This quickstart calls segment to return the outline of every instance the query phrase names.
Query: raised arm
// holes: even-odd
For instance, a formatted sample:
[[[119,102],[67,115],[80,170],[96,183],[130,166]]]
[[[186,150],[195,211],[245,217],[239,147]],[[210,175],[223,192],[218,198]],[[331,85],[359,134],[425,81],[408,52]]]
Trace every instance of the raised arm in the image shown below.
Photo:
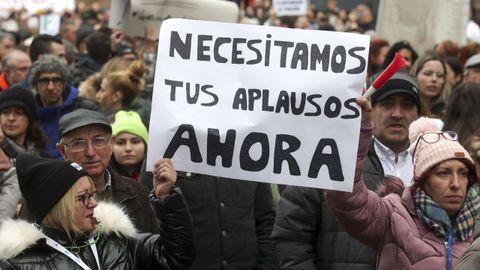
[[[357,159],[357,163],[355,172],[353,189],[352,193],[336,191],[327,191],[326,195],[328,203],[339,222],[350,235],[367,245],[375,249],[377,248],[379,243],[387,231],[390,217],[389,215],[391,211],[381,197],[374,192],[367,189],[362,178],[363,167],[367,156],[368,150],[372,137],[373,126],[371,113],[372,109],[370,102],[360,96],[356,102],[363,108],[362,117],[362,121]]]
[[[170,160],[163,159],[155,164],[153,174],[153,180],[154,192],[150,194],[151,203],[160,221],[160,234],[142,234],[138,237],[130,240],[129,246],[133,256],[136,260],[137,269],[186,269],[193,261],[195,257],[195,253],[192,222],[186,202],[179,188],[174,186],[177,178],[175,170]]]

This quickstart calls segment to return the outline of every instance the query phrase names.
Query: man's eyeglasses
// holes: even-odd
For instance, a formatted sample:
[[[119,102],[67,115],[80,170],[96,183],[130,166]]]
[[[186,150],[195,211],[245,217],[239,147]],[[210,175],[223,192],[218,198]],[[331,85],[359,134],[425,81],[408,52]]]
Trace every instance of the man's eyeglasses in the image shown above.
[[[64,145],[68,147],[74,152],[79,152],[84,151],[88,148],[88,144],[91,143],[92,146],[97,149],[101,149],[105,147],[110,140],[111,136],[98,136],[100,137],[96,137],[89,140],[77,140],[73,141],[69,144],[65,143],[61,143]]]
[[[13,67],[12,69],[22,72],[27,72],[30,68],[30,66],[23,66],[21,67]]]
[[[80,201],[86,206],[88,205],[92,198],[95,200],[97,200],[97,196],[98,192],[94,191],[96,192],[89,193],[89,192],[79,195],[76,196],[76,200],[79,201]]]
[[[59,77],[54,77],[56,78],[42,78],[37,81],[37,85],[40,87],[46,87],[52,82],[54,86],[58,87],[62,87],[65,81],[64,79]]]
[[[421,135],[420,136],[417,141],[414,149],[412,153],[412,156],[416,156],[415,155],[419,142],[422,140],[430,145],[439,141],[441,137],[445,138],[447,140],[454,141],[458,141],[458,136],[456,132],[452,131],[444,131],[442,132],[428,132]]]

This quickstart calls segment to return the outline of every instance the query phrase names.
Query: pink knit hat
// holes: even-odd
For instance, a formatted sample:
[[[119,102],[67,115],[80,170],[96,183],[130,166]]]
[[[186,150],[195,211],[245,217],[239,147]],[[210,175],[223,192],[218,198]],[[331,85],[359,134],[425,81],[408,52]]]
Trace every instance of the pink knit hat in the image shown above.
[[[444,125],[440,120],[426,117],[420,117],[419,119],[411,123],[409,130],[409,138],[411,143],[410,148],[410,152],[413,158],[414,172],[414,181],[421,179],[423,175],[436,165],[444,161],[452,159],[459,159],[469,168],[469,172],[476,180],[476,172],[474,162],[466,150],[462,146],[455,137],[451,136],[448,132],[442,132],[440,128]]]

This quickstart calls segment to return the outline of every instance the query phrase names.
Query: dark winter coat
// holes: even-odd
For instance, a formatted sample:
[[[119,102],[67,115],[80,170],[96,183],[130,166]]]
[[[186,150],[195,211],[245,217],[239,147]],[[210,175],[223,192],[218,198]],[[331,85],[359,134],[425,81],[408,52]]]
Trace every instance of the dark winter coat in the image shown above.
[[[151,206],[148,197],[148,192],[144,185],[128,177],[123,176],[109,167],[109,171],[111,175],[112,185],[111,190],[113,195],[110,199],[117,204],[121,205],[131,219],[137,229],[141,232],[159,233],[159,226],[156,215]]]
[[[182,190],[191,212],[194,228],[197,257],[189,270],[227,270],[278,269],[273,253],[272,243],[270,236],[274,219],[274,214],[272,194],[270,184],[228,179],[208,175],[178,172],[177,184]],[[146,185],[151,185],[151,178],[147,178]],[[142,181],[146,181],[144,175]]]
[[[275,254],[282,269],[314,270],[319,269],[323,270],[327,269],[334,270],[341,269],[366,270],[375,269],[376,254],[374,250],[362,244],[348,235],[337,222],[327,205],[324,190],[311,188],[289,186],[283,193],[278,206],[272,237],[275,247]],[[365,182],[369,188],[374,190],[382,183],[384,178],[382,165],[371,143],[364,169]]]
[[[108,203],[100,203],[95,210],[95,215],[102,225],[103,229],[96,243],[100,264],[103,269],[186,269],[193,260],[195,252],[193,244],[192,225],[186,204],[180,192],[175,191],[164,202],[154,201],[156,211],[161,221],[161,234],[138,233],[126,214],[116,205]],[[0,246],[0,269],[83,269],[65,255],[46,245],[45,239],[38,227],[24,221],[15,221],[11,220],[6,222],[0,231],[2,242]],[[73,245],[64,232],[52,228],[42,227],[42,232],[67,248]],[[88,246],[75,251],[78,257],[92,269],[97,269],[97,265],[91,250]]]

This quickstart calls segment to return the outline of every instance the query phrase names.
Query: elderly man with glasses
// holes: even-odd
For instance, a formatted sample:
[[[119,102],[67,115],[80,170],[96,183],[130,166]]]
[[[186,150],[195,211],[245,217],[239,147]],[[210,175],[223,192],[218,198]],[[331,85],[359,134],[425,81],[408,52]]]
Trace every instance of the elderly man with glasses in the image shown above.
[[[112,130],[107,118],[102,114],[98,112],[84,109],[78,109],[61,117],[59,123],[60,142],[55,145],[64,159],[75,162],[82,166],[88,173],[93,180],[98,196],[99,200],[104,200],[111,201],[122,206],[130,218],[132,219],[137,230],[141,232],[147,232],[158,233],[159,227],[156,216],[150,204],[148,193],[145,187],[140,183],[130,178],[122,176],[118,173],[108,166],[112,155]]]
[[[57,150],[55,145],[59,140],[58,123],[61,116],[78,108],[82,108],[94,110],[98,107],[92,102],[87,100],[79,95],[79,91],[68,83],[68,67],[59,57],[52,55],[44,55],[34,63],[31,69],[29,80],[34,88],[38,107],[38,116],[44,130],[48,136],[47,149],[48,153],[54,158],[61,159],[61,155]]]

